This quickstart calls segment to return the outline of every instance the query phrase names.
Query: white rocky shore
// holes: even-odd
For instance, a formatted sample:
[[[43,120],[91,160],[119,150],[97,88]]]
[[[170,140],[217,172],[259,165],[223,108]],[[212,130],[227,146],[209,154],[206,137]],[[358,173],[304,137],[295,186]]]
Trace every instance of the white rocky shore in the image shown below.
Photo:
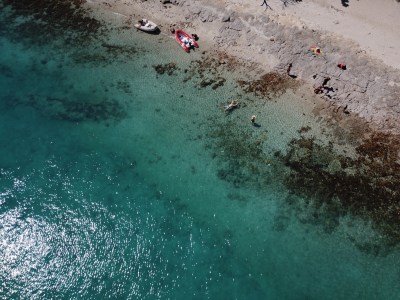
[[[162,32],[169,34],[170,28],[175,24],[190,28],[190,32],[196,32],[201,38],[202,50],[217,48],[245,62],[258,65],[260,70],[265,73],[275,71],[285,74],[308,85],[311,92],[319,86],[321,92],[319,96],[336,112],[360,117],[376,129],[396,134],[400,133],[400,30],[400,3],[396,0],[383,0],[378,2],[370,0],[359,1],[291,0],[274,0],[266,1],[269,7],[264,6],[262,1],[216,0],[153,0],[88,0],[86,4],[93,9],[107,9],[132,19],[142,16],[153,20],[159,24]],[[310,49],[313,45],[322,48],[322,54],[314,54]],[[346,65],[346,71],[337,66],[341,63]]]

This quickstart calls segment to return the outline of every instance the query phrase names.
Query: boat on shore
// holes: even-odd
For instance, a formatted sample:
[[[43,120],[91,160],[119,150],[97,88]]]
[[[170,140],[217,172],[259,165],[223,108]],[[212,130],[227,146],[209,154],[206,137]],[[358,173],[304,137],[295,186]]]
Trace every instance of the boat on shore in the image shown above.
[[[140,30],[147,32],[154,32],[158,30],[158,25],[151,21],[147,19],[140,19],[137,24],[134,24],[134,28],[135,27]]]
[[[175,36],[176,40],[186,52],[190,52],[190,49],[197,48],[199,47],[197,42],[188,34],[182,30],[176,30],[175,32]]]

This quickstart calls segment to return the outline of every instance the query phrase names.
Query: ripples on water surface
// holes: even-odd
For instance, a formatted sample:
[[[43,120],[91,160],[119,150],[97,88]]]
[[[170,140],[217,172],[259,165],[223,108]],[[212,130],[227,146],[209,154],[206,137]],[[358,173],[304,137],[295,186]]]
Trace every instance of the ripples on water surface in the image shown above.
[[[254,96],[244,95],[235,88],[232,74],[220,87],[212,88],[199,75],[191,74],[191,60],[202,59],[199,52],[187,55],[166,36],[150,36],[124,29],[88,42],[84,47],[61,47],[63,36],[53,43],[37,45],[33,34],[29,44],[24,34],[1,37],[1,97],[0,136],[3,141],[0,158],[0,296],[8,298],[52,299],[56,298],[205,299],[301,299],[324,298],[396,299],[399,286],[398,254],[392,253],[378,257],[358,251],[348,237],[368,242],[378,237],[357,220],[341,219],[342,227],[328,218],[317,225],[299,221],[298,214],[306,214],[288,205],[304,200],[288,192],[279,179],[286,169],[274,160],[276,150],[283,151],[291,139],[298,136],[298,129],[307,125],[319,128],[307,107],[296,106],[291,92],[280,100],[256,104]],[[226,117],[221,108],[224,102],[239,95],[244,105]],[[249,117],[255,112],[262,127],[249,127]],[[156,73],[154,65],[163,65],[167,73]],[[158,52],[160,45],[166,45],[171,51]],[[260,140],[269,140],[264,147],[258,147]]]
[[[193,284],[198,277],[199,291],[203,294],[207,292],[207,281],[216,276],[212,272],[200,271],[199,264],[210,266],[218,263],[218,256],[201,241],[212,242],[212,236],[193,225],[193,219],[183,211],[177,212],[175,208],[165,206],[157,202],[145,186],[124,186],[121,192],[120,181],[117,175],[109,173],[110,162],[99,161],[99,155],[88,155],[78,162],[62,167],[51,161],[46,161],[40,171],[35,171],[20,178],[3,171],[2,176],[2,210],[1,251],[2,255],[1,274],[6,295],[46,298],[69,297],[88,297],[95,295],[114,297],[144,298],[151,295],[162,298],[171,295],[170,291],[179,291],[175,296],[192,294],[182,281],[182,277]],[[96,166],[97,175],[91,174]]]

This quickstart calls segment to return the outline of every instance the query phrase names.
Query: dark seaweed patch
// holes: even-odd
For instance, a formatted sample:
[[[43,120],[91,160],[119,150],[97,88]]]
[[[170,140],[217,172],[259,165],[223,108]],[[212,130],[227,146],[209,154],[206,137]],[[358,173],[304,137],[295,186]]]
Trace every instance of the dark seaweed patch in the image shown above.
[[[221,86],[223,86],[226,80],[225,79],[221,77],[216,77],[218,78],[206,78],[201,80],[199,84],[200,88],[204,88],[211,85],[214,90]]]
[[[207,147],[213,149],[213,156],[222,162],[221,163],[217,175],[220,179],[229,182],[235,187],[253,187],[260,189],[267,187],[270,181],[271,169],[271,162],[262,151],[262,140],[254,137],[247,131],[239,129],[233,123],[221,124],[217,126],[207,135],[215,141]]]
[[[100,122],[105,121],[119,121],[126,117],[126,113],[123,108],[119,105],[117,101],[111,100],[107,100],[99,103],[71,102],[64,103],[63,106],[64,110],[55,114],[54,116],[65,121],[75,122],[90,121]]]
[[[0,74],[5,77],[9,77],[9,78],[13,76],[13,72],[11,68],[9,66],[2,64],[0,64]]]
[[[240,65],[236,60],[228,56],[222,52],[214,52],[214,53],[206,55],[203,53],[201,60],[196,60],[192,61],[189,68],[184,71],[186,75],[184,82],[195,79],[196,84],[199,88],[203,88],[210,87],[215,90],[221,87],[225,84],[226,80],[222,75],[225,71],[234,69]]]
[[[399,155],[400,147],[400,137],[379,133],[365,140],[356,149],[359,157],[356,159],[334,154],[331,146],[324,147],[316,144],[313,140],[303,138],[291,141],[290,148],[286,155],[278,154],[291,171],[285,179],[285,183],[292,192],[308,199],[312,202],[312,207],[317,219],[319,210],[323,207],[326,215],[322,218],[326,219],[330,214],[333,224],[338,224],[339,217],[348,213],[373,220],[376,228],[383,232],[390,242],[400,242],[400,159]]]
[[[75,51],[72,57],[74,64],[87,64],[97,66],[106,66],[112,63],[125,62],[126,60],[130,60],[134,58],[138,52],[136,48],[128,45],[116,45],[102,43],[101,47],[95,49],[95,51],[89,51],[86,49],[79,49],[79,51]]]
[[[241,80],[237,81],[239,86],[247,93],[252,93],[257,96],[266,97],[275,97],[281,95],[289,88],[294,88],[299,84],[295,81],[291,80],[286,76],[282,75],[278,73],[268,73],[263,75],[260,79],[251,81],[247,81]]]
[[[232,122],[215,125],[208,136],[213,142],[207,145],[214,159],[218,160],[220,165],[217,174],[220,179],[231,183],[233,187],[248,187],[257,189],[262,192],[268,190],[272,183],[282,182],[290,191],[289,195],[282,200],[282,210],[286,211],[282,218],[275,221],[274,230],[284,230],[286,220],[293,214],[303,223],[319,226],[327,233],[333,232],[340,223],[341,218],[347,215],[364,219],[367,223],[371,222],[381,238],[368,241],[353,241],[357,248],[370,254],[385,255],[390,247],[397,245],[400,241],[400,136],[377,133],[362,141],[356,149],[357,154],[355,158],[336,153],[333,144],[320,145],[314,139],[302,137],[292,140],[286,153],[278,151],[269,154],[264,152],[262,147],[267,135],[253,135],[251,130],[239,128]],[[300,133],[307,132],[309,128],[299,128]]]
[[[93,35],[98,33],[101,26],[100,22],[95,19],[88,16],[85,10],[81,6],[84,1],[74,0],[38,0],[34,1],[28,0],[4,0],[5,7],[11,8],[10,12],[3,17],[2,27],[8,31],[8,36],[12,35],[21,38],[29,39],[30,44],[35,42],[38,44],[49,43],[56,37],[69,35],[70,39],[66,39],[65,43],[71,42],[75,44],[87,42]],[[17,16],[26,18],[20,18],[18,23],[14,22]]]
[[[80,51],[80,52],[75,53],[72,57],[75,64],[93,64],[97,66],[102,65],[107,65],[110,63],[111,59],[104,54],[106,53],[96,52],[98,53]]]
[[[32,107],[47,117],[70,122],[87,122],[85,121],[100,122],[107,121],[118,122],[127,116],[126,109],[121,103],[113,99],[109,99],[93,102],[89,100],[84,100],[80,99],[74,100],[63,98],[49,96],[45,97],[36,97],[32,95],[23,99],[19,99],[13,98],[12,101],[13,105],[19,105],[17,104],[27,105]]]
[[[309,131],[310,129],[311,131],[311,127],[309,126],[305,126],[301,127],[298,131],[301,135],[301,133],[305,133]]]
[[[166,74],[170,76],[174,75],[179,68],[177,67],[176,63],[165,63],[167,64],[163,64],[153,65],[153,67],[156,72],[161,75]]]
[[[106,50],[107,54],[112,56],[115,57],[120,56],[122,55],[127,57],[128,58],[133,58],[137,53],[138,52],[136,48],[131,46],[123,45],[116,45],[104,43],[102,45]]]
[[[117,84],[117,88],[122,91],[128,94],[129,94],[133,91],[131,91],[131,86],[129,82],[125,81],[118,81]]]

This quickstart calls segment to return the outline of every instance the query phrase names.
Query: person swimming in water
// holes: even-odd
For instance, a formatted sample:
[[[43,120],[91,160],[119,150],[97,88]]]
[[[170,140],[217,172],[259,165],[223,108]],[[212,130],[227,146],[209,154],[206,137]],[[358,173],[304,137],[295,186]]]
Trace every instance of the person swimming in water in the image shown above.
[[[234,100],[232,100],[229,104],[224,106],[226,112],[231,110],[237,107],[238,103],[238,101]]]

